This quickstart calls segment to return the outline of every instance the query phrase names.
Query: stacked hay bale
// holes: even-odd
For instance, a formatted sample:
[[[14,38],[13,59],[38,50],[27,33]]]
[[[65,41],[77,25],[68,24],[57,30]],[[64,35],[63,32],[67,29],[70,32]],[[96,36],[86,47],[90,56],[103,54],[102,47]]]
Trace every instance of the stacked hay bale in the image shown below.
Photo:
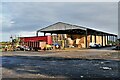
[[[75,35],[71,34],[67,34],[66,37],[66,39],[65,38],[65,36],[61,35],[63,34],[58,34],[58,41],[56,41],[62,45],[60,46],[63,46],[64,47],[66,43],[64,41],[66,40],[67,42],[67,45],[70,47],[76,47],[81,48],[85,48],[85,41],[86,43],[85,39],[85,35],[73,34]],[[90,39],[90,35],[88,35],[87,38],[87,43],[89,47]]]
[[[90,35],[88,35],[87,38],[87,45],[88,43],[87,47],[89,47],[90,41]]]
[[[79,42],[81,47],[79,48],[84,48],[85,46],[84,42],[85,44],[85,37],[83,36],[81,36],[80,41],[81,42]]]
[[[81,38],[80,40],[80,38],[76,38],[76,43],[78,48],[82,48],[81,44],[80,43]]]
[[[68,40],[68,43],[69,47],[73,47],[74,42],[75,41],[70,38],[66,39]]]

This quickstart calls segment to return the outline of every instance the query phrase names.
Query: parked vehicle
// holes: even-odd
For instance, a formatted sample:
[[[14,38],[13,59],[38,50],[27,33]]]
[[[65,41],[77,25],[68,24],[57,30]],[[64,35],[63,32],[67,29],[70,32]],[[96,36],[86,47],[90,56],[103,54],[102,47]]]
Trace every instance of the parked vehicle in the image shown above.
[[[112,47],[112,43],[111,43],[106,46],[111,47]]]
[[[120,50],[120,39],[117,40],[117,44],[114,49],[113,47],[113,50]]]
[[[116,45],[118,46],[116,46],[111,50],[120,50],[120,45]]]
[[[100,44],[92,43],[91,42],[89,47],[92,48],[98,48],[102,47]]]
[[[57,43],[52,44],[55,46],[55,49],[60,49],[60,45]]]
[[[27,46],[19,46],[15,49],[17,50],[28,51],[30,51],[30,48]]]

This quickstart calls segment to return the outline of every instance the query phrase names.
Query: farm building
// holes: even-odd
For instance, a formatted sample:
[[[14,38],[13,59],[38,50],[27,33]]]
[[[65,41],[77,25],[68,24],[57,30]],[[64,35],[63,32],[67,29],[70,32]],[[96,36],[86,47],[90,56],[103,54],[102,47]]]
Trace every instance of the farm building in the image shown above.
[[[35,49],[44,49],[47,43],[48,44],[52,44],[52,40],[51,36],[36,36],[38,37],[34,36],[32,37],[20,37],[21,43],[20,41],[20,45],[25,45],[31,47]]]
[[[54,35],[52,34],[57,34],[57,39],[55,39],[57,40],[53,39],[54,38],[56,37],[52,37],[52,39],[54,44],[54,42],[58,42],[62,44],[61,45],[64,47],[71,46],[72,48],[72,46],[80,48],[88,48],[90,43],[96,43],[101,45],[104,46],[108,45],[108,42],[111,38],[111,42],[112,40],[113,42],[117,39],[117,35],[101,31],[95,30],[88,28],[76,25],[69,24],[61,22],[60,22],[53,24],[47,27],[41,29],[36,32],[37,37],[39,32],[43,32],[45,37],[46,33],[51,33],[51,37],[52,36]]]

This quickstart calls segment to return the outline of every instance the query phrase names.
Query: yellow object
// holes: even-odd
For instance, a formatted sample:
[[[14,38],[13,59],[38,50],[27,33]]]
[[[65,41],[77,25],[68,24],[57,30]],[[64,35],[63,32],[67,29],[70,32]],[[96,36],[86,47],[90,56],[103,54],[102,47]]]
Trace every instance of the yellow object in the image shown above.
[[[47,50],[51,50],[52,48],[52,46],[48,44],[47,43],[45,47]]]
[[[46,48],[51,48],[52,46],[48,44],[47,43]]]

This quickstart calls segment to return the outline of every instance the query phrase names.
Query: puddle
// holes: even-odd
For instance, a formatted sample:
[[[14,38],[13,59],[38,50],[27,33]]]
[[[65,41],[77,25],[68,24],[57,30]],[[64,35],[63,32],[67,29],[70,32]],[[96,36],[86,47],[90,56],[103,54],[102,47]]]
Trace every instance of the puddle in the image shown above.
[[[100,67],[101,69],[106,70],[112,70],[112,68],[110,67]]]
[[[37,74],[44,74],[52,76],[59,76],[76,77],[82,77],[80,78],[88,77],[103,77],[107,76],[108,77],[119,77],[118,74],[118,62],[120,65],[120,62],[119,61],[107,60],[100,60],[96,59],[98,60],[93,59],[95,60],[79,59],[70,59],[54,58],[46,58],[46,60],[44,56],[44,58],[39,57],[37,60],[36,57],[30,57],[29,58],[27,57],[2,57],[2,64],[4,68],[9,68],[15,70],[13,71],[17,71],[17,70],[22,73]]]

